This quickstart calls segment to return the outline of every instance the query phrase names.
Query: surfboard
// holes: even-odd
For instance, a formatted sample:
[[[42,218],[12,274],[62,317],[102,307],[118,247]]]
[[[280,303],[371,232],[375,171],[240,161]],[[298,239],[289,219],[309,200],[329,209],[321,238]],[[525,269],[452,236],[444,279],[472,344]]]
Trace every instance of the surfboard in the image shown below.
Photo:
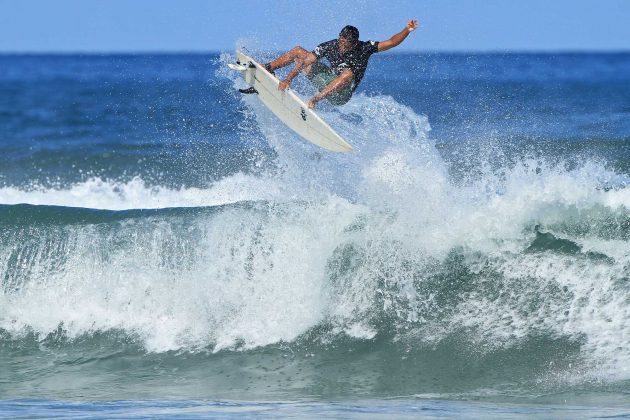
[[[352,146],[348,143],[338,134],[319,116],[313,110],[309,109],[302,99],[290,88],[284,91],[278,91],[279,79],[269,72],[260,64],[252,58],[240,51],[236,51],[237,61],[227,65],[232,69],[240,72],[250,87],[246,92],[256,94],[263,104],[287,126],[306,140],[325,149],[336,152],[348,152],[352,150]]]

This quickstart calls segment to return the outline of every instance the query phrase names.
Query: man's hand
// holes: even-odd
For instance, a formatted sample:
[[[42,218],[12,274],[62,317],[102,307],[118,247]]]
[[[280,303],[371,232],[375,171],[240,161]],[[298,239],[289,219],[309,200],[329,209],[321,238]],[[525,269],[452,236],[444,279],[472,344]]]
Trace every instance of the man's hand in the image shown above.
[[[309,109],[314,109],[318,101],[319,102],[321,100],[321,96],[320,98],[319,95],[314,95],[307,103],[307,105]]]
[[[283,91],[284,91],[289,88],[291,81],[290,81],[286,79],[281,81],[280,81],[278,86],[278,90]]]
[[[418,28],[419,25],[417,20],[409,20],[406,24],[405,28],[400,32],[396,34],[389,39],[388,40],[379,42],[378,47],[378,51],[380,52],[388,50],[397,46],[404,41],[409,34]]]
[[[417,20],[409,20],[406,25],[406,29],[410,32],[414,31],[419,26]]]

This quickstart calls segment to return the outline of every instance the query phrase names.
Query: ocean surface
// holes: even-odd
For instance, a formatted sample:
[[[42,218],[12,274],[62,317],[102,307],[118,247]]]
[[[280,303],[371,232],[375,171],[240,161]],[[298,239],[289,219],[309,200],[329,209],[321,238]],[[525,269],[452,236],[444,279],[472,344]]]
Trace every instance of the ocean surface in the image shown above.
[[[355,98],[341,108],[319,103],[318,113],[355,148],[352,154],[333,154],[304,141],[281,124],[254,96],[237,93],[244,82],[226,67],[231,54],[165,55],[0,55],[0,417],[200,418],[209,416],[387,418],[577,418],[630,416],[630,54],[389,54],[375,55]],[[306,98],[314,91],[301,77],[293,85]],[[251,51],[263,61],[273,56],[265,51]]]

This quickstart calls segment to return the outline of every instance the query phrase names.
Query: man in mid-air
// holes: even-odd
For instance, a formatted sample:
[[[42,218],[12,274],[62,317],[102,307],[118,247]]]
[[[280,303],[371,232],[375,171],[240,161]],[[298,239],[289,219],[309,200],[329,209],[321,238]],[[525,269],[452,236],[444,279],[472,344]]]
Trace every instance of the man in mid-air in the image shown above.
[[[296,64],[285,79],[281,81],[278,88],[285,91],[300,71],[304,71],[306,76],[320,92],[308,100],[308,107],[312,109],[321,99],[327,99],[332,105],[342,105],[349,101],[364,75],[370,57],[373,53],[385,51],[399,45],[413,31],[419,26],[416,20],[410,20],[402,31],[396,34],[386,41],[360,41],[358,28],[349,25],[344,27],[341,31],[338,38],[323,43],[317,46],[311,53],[299,45],[274,60],[264,65],[267,70],[272,73],[276,70],[292,63]],[[323,57],[330,63],[330,67],[320,62]]]

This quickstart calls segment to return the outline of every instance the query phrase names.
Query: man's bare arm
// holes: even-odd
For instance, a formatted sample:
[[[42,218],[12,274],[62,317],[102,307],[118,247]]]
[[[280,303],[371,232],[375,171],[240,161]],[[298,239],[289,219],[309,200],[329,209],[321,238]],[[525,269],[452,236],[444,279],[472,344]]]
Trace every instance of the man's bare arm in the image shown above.
[[[379,52],[385,51],[395,47],[402,43],[411,32],[418,28],[418,24],[417,20],[411,20],[407,22],[405,29],[391,37],[389,40],[379,42],[378,47]]]
[[[346,68],[339,76],[333,80],[318,94],[312,97],[308,102],[308,107],[312,109],[315,107],[316,103],[333,93],[343,88],[352,82],[354,76],[352,70]]]

